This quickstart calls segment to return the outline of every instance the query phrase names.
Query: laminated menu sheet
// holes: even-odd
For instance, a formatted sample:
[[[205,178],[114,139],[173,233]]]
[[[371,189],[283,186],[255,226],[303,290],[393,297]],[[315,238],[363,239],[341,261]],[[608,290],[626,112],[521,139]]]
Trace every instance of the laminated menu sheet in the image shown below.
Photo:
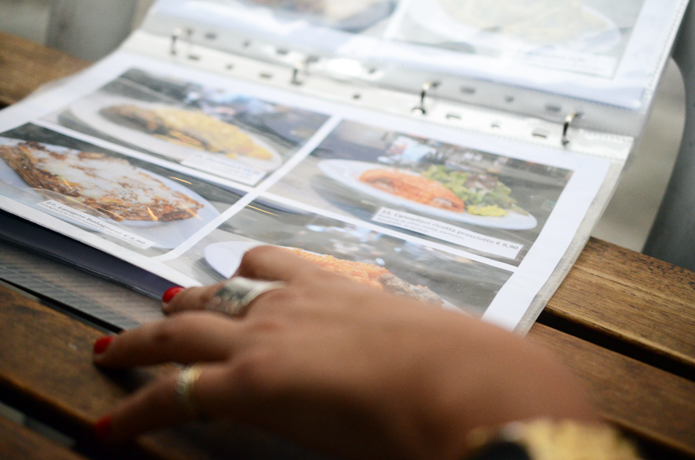
[[[441,305],[523,333],[527,331],[574,261],[608,200],[635,139],[631,136],[577,128],[543,119],[493,111],[460,102],[430,99],[426,88],[418,95],[385,86],[308,73],[304,69],[192,42],[190,30],[177,29],[170,37],[152,32],[152,24],[173,13],[182,15],[186,8],[219,8],[231,14],[262,14],[269,21],[278,21],[277,13],[289,14],[286,27],[312,28],[312,33],[353,32],[363,12],[378,10],[383,17],[368,27],[386,27],[396,47],[418,2],[365,1],[342,7],[327,0],[320,9],[312,2],[280,2],[265,6],[249,0],[238,10],[234,2],[158,2],[143,29],[135,33],[120,50],[73,78],[0,112],[0,208],[176,284],[190,286],[213,283],[232,276],[248,248],[273,244],[334,270],[351,273],[355,281]],[[559,31],[551,19],[546,37],[515,28],[496,31],[507,38],[547,41],[566,39],[574,30]],[[580,27],[606,29],[604,17],[589,8]],[[442,1],[440,7],[459,22],[453,3]],[[477,2],[459,2],[470,11],[481,10]],[[149,294],[158,297],[161,283],[153,282]],[[500,14],[489,21],[512,20]]]

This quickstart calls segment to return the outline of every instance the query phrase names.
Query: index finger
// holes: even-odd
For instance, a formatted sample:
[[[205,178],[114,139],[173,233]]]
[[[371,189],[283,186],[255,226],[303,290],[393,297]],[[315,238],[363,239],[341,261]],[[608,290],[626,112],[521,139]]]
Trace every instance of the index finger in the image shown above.
[[[287,249],[271,246],[261,246],[250,249],[246,252],[237,271],[233,276],[240,276],[255,279],[290,282],[311,272],[319,268],[311,262],[293,254]]]

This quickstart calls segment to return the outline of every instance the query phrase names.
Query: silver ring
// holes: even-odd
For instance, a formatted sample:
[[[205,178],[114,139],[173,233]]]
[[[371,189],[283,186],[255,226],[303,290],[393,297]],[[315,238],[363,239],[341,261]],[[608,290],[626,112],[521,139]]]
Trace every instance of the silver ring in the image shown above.
[[[223,285],[206,305],[206,309],[221,312],[231,316],[240,316],[244,314],[249,304],[260,295],[271,290],[285,287],[286,283],[279,281],[262,281],[239,277],[234,277],[224,283]]]
[[[175,391],[178,404],[184,414],[192,419],[197,419],[201,417],[202,413],[201,409],[195,397],[194,386],[202,372],[201,366],[193,365],[185,368],[178,374],[175,385]]]

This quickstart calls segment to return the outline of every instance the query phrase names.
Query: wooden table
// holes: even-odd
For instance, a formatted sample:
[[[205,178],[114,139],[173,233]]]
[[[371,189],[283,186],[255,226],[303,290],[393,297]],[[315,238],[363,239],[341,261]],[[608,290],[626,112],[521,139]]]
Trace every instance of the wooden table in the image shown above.
[[[652,458],[695,458],[695,273],[592,238],[577,262],[528,336],[555,352],[586,383],[603,416],[636,437]],[[219,458],[221,451],[231,458],[314,458],[300,449],[244,427],[186,426],[142,437],[133,445],[107,450],[90,435],[89,425],[113,408],[121,398],[139,384],[157,374],[171,371],[170,367],[107,376],[91,365],[91,346],[103,333],[94,326],[78,321],[13,290],[0,286],[0,400],[76,439],[82,455],[92,458],[147,458],[180,459]],[[68,75],[86,67],[88,63],[22,39],[0,34],[0,103],[8,105],[18,101],[45,82]],[[0,421],[0,458],[10,457],[10,452],[21,451],[25,458],[81,458],[20,426]],[[224,436],[215,436],[216,430],[226,430]]]

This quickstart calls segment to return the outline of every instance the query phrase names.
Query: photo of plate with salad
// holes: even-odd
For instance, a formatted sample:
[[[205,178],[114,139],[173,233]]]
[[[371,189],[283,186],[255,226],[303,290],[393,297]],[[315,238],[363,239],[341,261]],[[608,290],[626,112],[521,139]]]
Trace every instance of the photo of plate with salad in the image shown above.
[[[335,159],[321,161],[317,166],[328,177],[351,189],[390,204],[401,206],[410,210],[442,218],[483,226],[502,229],[523,230],[535,228],[537,224],[536,218],[516,204],[516,200],[511,195],[512,190],[508,187],[494,174],[483,174],[465,171],[456,171],[442,165],[432,165],[421,171],[385,166],[367,162]]]

